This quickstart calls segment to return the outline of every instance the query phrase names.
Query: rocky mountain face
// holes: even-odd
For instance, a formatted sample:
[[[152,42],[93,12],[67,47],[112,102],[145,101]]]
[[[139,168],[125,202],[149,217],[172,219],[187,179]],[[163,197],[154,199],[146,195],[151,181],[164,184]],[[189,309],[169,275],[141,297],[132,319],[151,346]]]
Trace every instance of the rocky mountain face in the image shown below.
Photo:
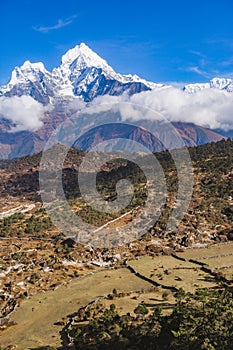
[[[64,55],[62,56],[61,65],[50,72],[44,67],[43,63],[33,63],[26,61],[21,67],[17,67],[13,70],[11,78],[7,85],[0,87],[0,97],[30,96],[36,101],[46,106],[50,106],[44,115],[42,128],[34,132],[28,131],[22,131],[12,132],[11,129],[14,125],[5,115],[0,113],[0,158],[13,158],[35,153],[42,150],[46,141],[52,132],[59,124],[73,113],[79,103],[84,106],[95,99],[96,97],[105,95],[116,96],[124,94],[131,95],[145,91],[155,89],[166,89],[169,85],[159,84],[149,82],[135,75],[122,75],[114,71],[105,60],[100,57],[83,43],[71,49]],[[217,132],[213,132],[204,128],[198,127],[194,124],[174,123],[175,127],[184,140],[187,145],[195,145],[219,140],[223,137]],[[233,92],[233,83],[231,79],[225,79],[215,78],[210,83],[204,84],[192,84],[184,86],[184,91],[190,93],[194,93],[200,90],[210,88],[224,89],[228,92]],[[154,151],[158,151],[161,147],[156,142],[150,147]],[[138,141],[145,138],[144,133],[136,136]],[[95,125],[94,116],[91,121],[89,120],[85,123]],[[103,123],[109,122],[109,120],[102,120]],[[72,110],[72,103],[76,106]],[[172,139],[169,142],[172,148]],[[82,122],[82,127],[87,126]]]

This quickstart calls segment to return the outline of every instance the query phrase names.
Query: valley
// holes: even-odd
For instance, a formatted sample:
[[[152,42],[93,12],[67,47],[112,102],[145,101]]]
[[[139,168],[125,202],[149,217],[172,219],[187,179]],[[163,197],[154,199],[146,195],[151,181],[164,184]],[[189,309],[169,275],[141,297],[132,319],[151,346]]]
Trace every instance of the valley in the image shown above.
[[[14,0],[1,2],[0,21],[1,43],[0,68],[0,350],[233,350],[233,79],[232,0],[212,1],[83,1]]]
[[[0,163],[1,173],[1,217],[0,221],[1,297],[1,346],[17,345],[17,349],[34,349],[49,345],[58,348],[62,346],[66,349],[69,330],[75,323],[76,313],[92,301],[101,302],[107,309],[113,300],[121,314],[135,309],[142,302],[152,312],[157,305],[161,306],[165,315],[170,313],[176,302],[176,294],[181,288],[192,293],[203,288],[210,290],[218,289],[223,285],[232,288],[232,250],[232,204],[233,183],[232,178],[232,155],[233,143],[230,139],[189,149],[192,161],[195,181],[193,195],[188,211],[177,229],[167,233],[165,224],[177,192],[177,186],[173,163],[167,151],[156,154],[163,167],[167,181],[167,202],[159,219],[152,228],[138,239],[130,242],[112,247],[94,248],[89,245],[84,245],[67,238],[54,226],[42,205],[39,191],[38,172],[40,154]],[[103,197],[108,199],[115,198],[115,184],[120,173],[124,177],[134,174],[135,193],[130,206],[114,216],[109,214],[102,215],[85,204],[80,196],[75,173],[72,169],[77,169],[84,153],[71,149],[64,164],[64,189],[67,199],[76,214],[96,223],[104,232],[106,223],[110,221],[113,229],[124,230],[124,225],[138,215],[144,204],[147,193],[145,189],[145,178],[129,163],[120,161],[113,164],[109,163],[99,172],[97,186]]]

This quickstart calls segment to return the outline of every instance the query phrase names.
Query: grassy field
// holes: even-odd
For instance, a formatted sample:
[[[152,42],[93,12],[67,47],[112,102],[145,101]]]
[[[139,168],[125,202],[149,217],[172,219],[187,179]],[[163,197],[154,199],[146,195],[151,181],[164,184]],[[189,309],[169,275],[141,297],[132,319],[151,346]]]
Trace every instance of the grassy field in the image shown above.
[[[119,269],[117,270],[103,271],[74,280],[66,286],[58,287],[55,291],[51,291],[37,294],[22,302],[20,306],[11,317],[18,324],[6,330],[2,333],[0,343],[2,347],[11,344],[17,345],[17,350],[26,350],[46,345],[59,346],[60,342],[59,332],[63,326],[55,326],[54,323],[60,320],[67,315],[76,311],[81,307],[100,296],[104,296],[112,292],[113,288],[117,288],[118,292],[124,292],[143,289],[149,289],[151,285],[134,276],[126,269]]]
[[[230,242],[226,244],[221,244],[213,246],[207,248],[191,249],[187,249],[185,252],[179,253],[177,255],[188,260],[191,259],[205,264],[209,268],[216,272],[220,272],[231,282],[233,278],[233,242]]]
[[[2,332],[1,336],[0,345],[5,346],[11,344],[15,344],[19,350],[28,350],[47,345],[56,346],[61,345],[61,340],[59,334],[63,326],[53,325],[58,321],[75,312],[81,307],[96,299],[100,296],[106,296],[116,288],[118,293],[127,292],[133,292],[129,295],[121,297],[115,297],[114,300],[103,300],[107,307],[114,302],[121,313],[132,312],[139,303],[144,302],[148,307],[152,309],[157,305],[163,305],[168,312],[175,300],[173,293],[162,288],[157,288],[153,291],[150,291],[153,285],[137,277],[126,268],[116,269],[101,271],[84,276],[74,280],[65,286],[59,287],[55,290],[36,294],[28,299],[22,301],[20,307],[13,313],[12,318],[18,324]],[[182,261],[172,256],[161,255],[152,257],[147,256],[134,260],[129,261],[128,264],[138,272],[165,286],[182,288],[186,291],[193,292],[198,288],[209,288],[219,285],[212,275],[201,270],[201,266],[189,261]],[[230,264],[232,261],[232,255],[222,256],[232,252],[233,244],[229,243],[207,248],[195,249],[188,249],[183,253],[179,253],[180,257],[202,261],[214,268],[218,268]],[[220,272],[232,279],[233,268],[223,269],[219,268]],[[138,293],[135,291],[143,291],[143,293]]]
[[[233,280],[233,268],[229,268],[225,269],[226,268],[222,269],[219,269],[219,270],[225,277],[226,278],[229,280]]]
[[[216,245],[210,246],[207,248],[199,248],[187,249],[185,252],[179,253],[176,254],[181,257],[189,260],[190,259],[195,259],[199,260],[204,257],[221,255],[233,253],[233,242],[229,242],[227,243]]]
[[[172,292],[164,292],[164,290],[160,288],[155,288],[155,290],[143,293],[144,294],[138,293],[132,293],[129,297],[128,295],[120,298],[115,298],[113,301],[109,300],[104,300],[100,302],[104,305],[109,308],[112,303],[115,304],[120,315],[126,314],[129,311],[132,315],[134,310],[139,304],[143,303],[148,309],[152,311],[155,307],[160,306],[164,309],[163,313],[169,312],[175,304],[175,300],[174,296]]]
[[[211,268],[221,268],[221,267],[233,265],[233,255],[222,256],[220,255],[218,256],[205,259],[200,259],[199,261],[204,263],[208,265]]]
[[[177,259],[171,256],[159,256],[154,258],[148,256],[137,260],[130,261],[129,264],[131,266],[138,272],[165,286],[173,286],[177,288],[182,288],[188,292],[192,292],[199,288],[208,288],[216,286],[215,280],[207,273],[201,271],[201,267],[193,263],[189,262],[184,262]]]

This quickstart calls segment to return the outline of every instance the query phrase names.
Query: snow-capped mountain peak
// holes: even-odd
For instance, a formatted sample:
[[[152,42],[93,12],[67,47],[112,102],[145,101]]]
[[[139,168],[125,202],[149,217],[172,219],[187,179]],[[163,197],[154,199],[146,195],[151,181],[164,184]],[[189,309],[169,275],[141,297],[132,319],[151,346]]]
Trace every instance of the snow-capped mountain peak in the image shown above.
[[[23,71],[33,70],[37,71],[39,70],[43,72],[47,71],[46,70],[43,63],[42,62],[32,63],[28,60],[26,61],[25,61],[23,65],[19,68]]]
[[[118,73],[102,58],[85,44],[82,43],[67,51],[62,57],[61,65],[50,72],[47,71],[42,62],[32,63],[26,60],[23,65],[14,69],[9,83],[5,86],[0,87],[0,96],[7,96],[5,97],[27,95],[31,96],[36,100],[44,104],[55,104],[57,102],[78,98],[86,102],[90,102],[96,97],[102,95],[111,95],[116,96],[125,93],[130,95],[144,91],[155,89],[161,89],[169,87],[168,85],[154,83],[145,80],[136,75],[126,74],[128,75]],[[193,93],[205,89],[214,88],[223,90],[229,92],[233,92],[233,79],[214,78],[210,82],[202,84],[190,84],[185,86],[184,90],[189,93]]]
[[[109,64],[85,44],[82,43],[67,51],[62,57],[62,64],[57,68],[53,69],[52,74],[53,80],[59,88],[59,94],[62,96],[81,96],[85,101],[89,101],[99,95],[105,94],[118,95],[127,90],[130,93],[161,87],[164,85],[151,83],[144,80],[135,75],[123,75],[115,72]]]
[[[108,63],[97,54],[89,48],[86,44],[82,43],[78,45],[71,49],[66,52],[66,54],[62,56],[62,64],[63,68],[72,68],[72,65],[81,70],[92,67],[100,68],[107,73],[114,74],[114,70],[108,65]]]
[[[9,86],[13,86],[29,80],[33,82],[38,80],[38,78],[46,73],[46,70],[42,62],[35,63],[31,63],[29,60],[25,61],[23,65],[19,67],[15,67],[15,68],[12,73],[11,79],[9,83]]]
[[[27,95],[32,97],[36,100],[44,104],[48,104],[51,98],[54,94],[52,89],[55,89],[55,85],[52,80],[51,73],[46,70],[43,63],[39,62],[33,63],[27,60],[20,67],[16,67],[12,72],[10,81],[7,85],[0,87],[0,96],[6,96],[6,97]]]
[[[229,88],[233,88],[233,81],[232,79],[222,78],[214,77],[216,78],[213,78],[210,82],[210,87],[213,88],[217,88],[221,90],[228,90]]]
[[[45,104],[56,102],[56,99],[61,100],[79,97],[87,103],[100,95],[120,95],[126,91],[129,95],[156,88],[163,88],[164,84],[158,84],[146,81],[135,75],[124,75],[115,72],[113,68],[102,58],[85,44],[82,43],[67,51],[62,57],[61,65],[50,72],[47,71],[42,63],[33,63],[26,61],[22,66],[17,67],[13,70],[10,82],[5,86],[0,87],[0,96],[13,96],[30,95],[38,101]]]

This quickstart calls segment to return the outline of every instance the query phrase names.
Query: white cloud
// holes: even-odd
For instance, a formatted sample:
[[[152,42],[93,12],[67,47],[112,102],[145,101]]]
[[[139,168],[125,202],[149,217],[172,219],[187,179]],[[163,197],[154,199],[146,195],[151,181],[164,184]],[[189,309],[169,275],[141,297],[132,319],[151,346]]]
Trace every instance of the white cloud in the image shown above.
[[[189,52],[194,55],[198,57],[204,58],[207,56],[202,53],[202,52],[194,50],[190,50]]]
[[[44,106],[29,96],[23,96],[19,97],[16,96],[12,97],[0,97],[0,115],[4,116],[4,118],[9,119],[15,126],[10,131],[21,131],[23,130],[34,131],[38,129],[43,126],[42,120],[45,110]]]
[[[233,95],[230,93],[216,89],[206,89],[193,94],[189,94],[183,91],[173,88],[169,88],[158,91],[159,92],[154,91],[133,96],[132,95],[131,102],[143,103],[147,106],[160,113],[170,121],[176,121],[189,122],[206,127],[208,127],[212,129],[219,128],[226,130],[233,129],[233,120],[232,116],[233,106]]]
[[[143,92],[134,95],[130,97],[124,93],[122,96],[101,96],[95,99],[90,105],[89,113],[101,113],[109,110],[111,105],[114,106],[115,111],[119,110],[118,103],[120,103],[120,110],[123,120],[130,119],[134,121],[142,119],[154,119],[158,120],[161,116],[172,122],[188,122],[212,129],[233,130],[233,94],[216,89],[207,89],[191,94],[188,93],[174,87],[166,88]],[[10,131],[19,131],[24,130],[33,131],[37,130],[43,126],[43,117],[48,108],[39,103],[29,96],[25,96],[19,97],[15,96],[10,98],[4,97],[0,97],[0,114],[11,121],[15,125]],[[72,109],[83,109],[86,104],[77,99],[68,107]],[[143,116],[133,105],[142,106]],[[127,102],[133,104],[126,106],[120,102]],[[148,113],[145,114],[145,108],[149,108]]]
[[[233,129],[233,94],[216,89],[206,89],[193,94],[189,94],[179,89],[172,87],[162,89],[149,91],[148,91],[133,95],[127,99],[125,95],[122,97],[112,97],[106,96],[100,97],[93,102],[92,106],[96,108],[96,112],[106,111],[109,103],[129,102],[147,108],[149,108],[158,113],[152,113],[148,112],[143,118],[152,119],[155,118],[158,120],[160,115],[168,120],[172,122],[188,122],[212,129],[219,128],[223,130],[228,130]],[[133,120],[138,120],[142,117],[138,111],[134,113],[133,108],[127,109],[127,113],[121,107],[121,113],[125,119],[131,118]]]
[[[206,78],[210,78],[212,75],[208,72],[202,69],[198,66],[192,66],[194,67],[190,67],[186,70],[192,72],[193,72]]]
[[[74,16],[64,19],[59,19],[55,25],[49,26],[41,26],[33,27],[33,29],[39,32],[46,33],[52,30],[56,30],[67,26],[71,24],[77,16],[75,14]]]

